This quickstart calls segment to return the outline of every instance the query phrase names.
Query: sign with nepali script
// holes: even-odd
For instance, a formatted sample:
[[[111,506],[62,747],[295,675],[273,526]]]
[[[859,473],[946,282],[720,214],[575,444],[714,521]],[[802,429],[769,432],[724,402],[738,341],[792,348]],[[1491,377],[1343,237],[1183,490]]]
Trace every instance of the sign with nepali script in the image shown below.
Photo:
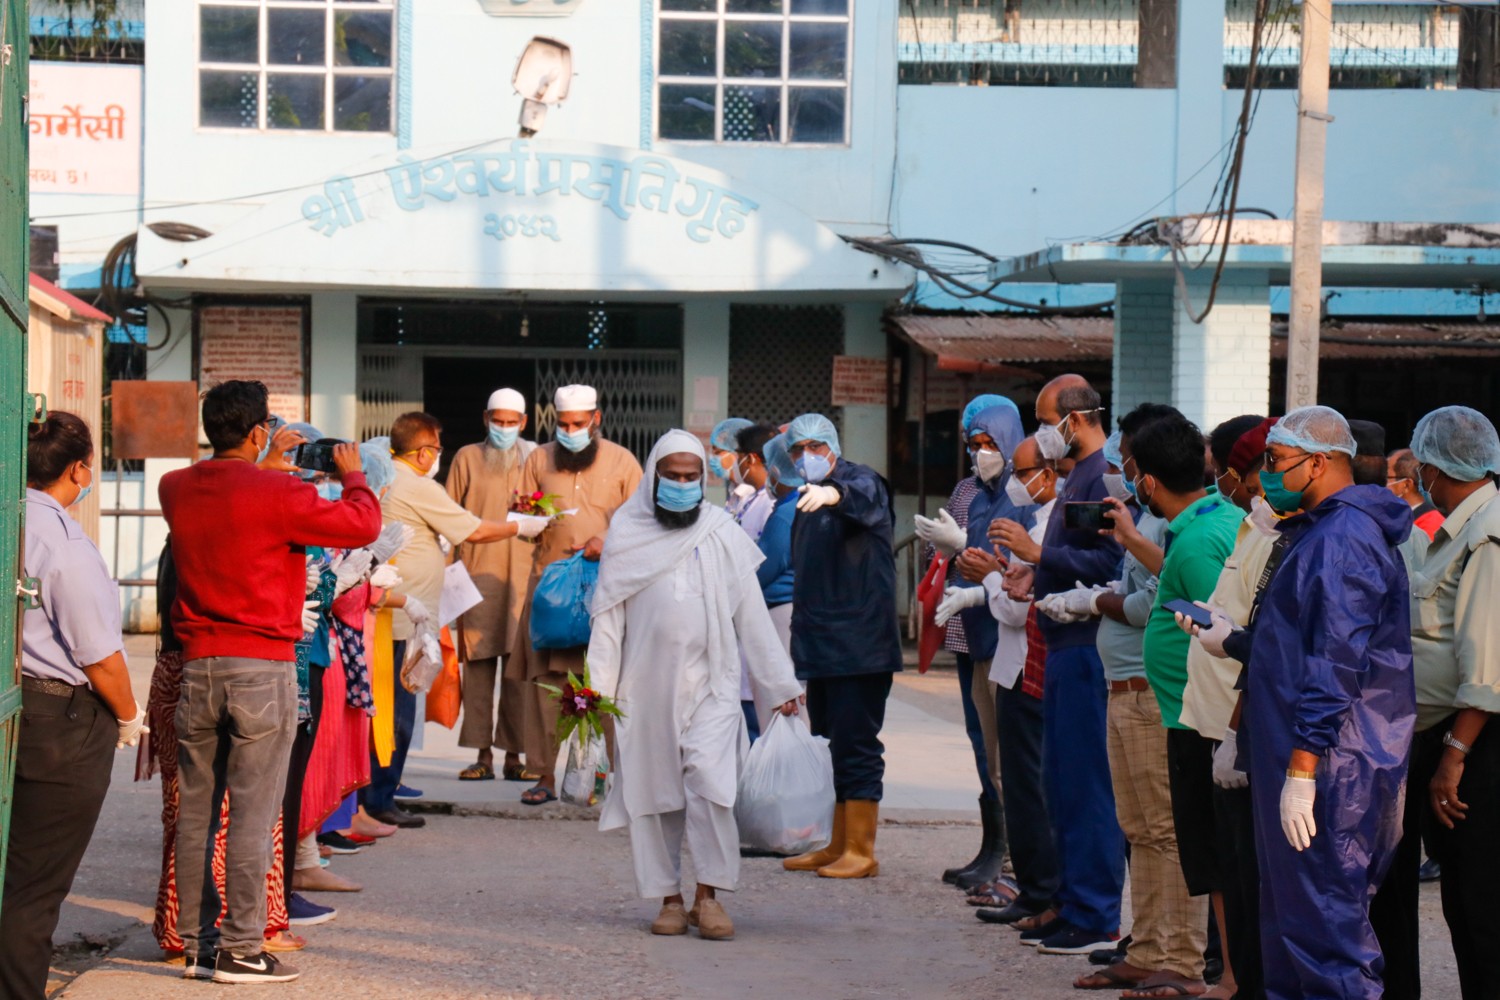
[[[307,383],[305,366],[304,309],[297,305],[214,305],[200,308],[198,315],[198,335],[199,381],[203,390],[229,380],[258,380],[267,386],[271,413],[292,423],[307,420]]]
[[[29,124],[30,186],[32,193],[139,194],[141,181],[142,95],[142,66],[36,62],[30,63]]]

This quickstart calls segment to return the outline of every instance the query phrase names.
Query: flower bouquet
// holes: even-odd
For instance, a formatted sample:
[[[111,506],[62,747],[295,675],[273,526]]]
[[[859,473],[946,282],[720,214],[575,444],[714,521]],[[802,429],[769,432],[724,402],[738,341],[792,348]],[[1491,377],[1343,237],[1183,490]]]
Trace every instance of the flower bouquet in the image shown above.
[[[509,508],[510,514],[522,517],[544,517],[553,522],[561,521],[566,514],[560,507],[561,496],[554,494],[546,494],[541,491],[524,494],[518,490],[513,492],[513,498]],[[520,537],[521,542],[535,543],[536,539]]]
[[[591,687],[586,662],[582,682],[570,672],[562,687],[538,683],[539,687],[550,692],[557,701],[561,712],[557,731],[559,744],[569,743],[569,755],[561,790],[561,799],[576,805],[587,806],[596,804],[604,797],[609,766],[603,726],[604,716],[622,717],[622,713],[614,701]]]

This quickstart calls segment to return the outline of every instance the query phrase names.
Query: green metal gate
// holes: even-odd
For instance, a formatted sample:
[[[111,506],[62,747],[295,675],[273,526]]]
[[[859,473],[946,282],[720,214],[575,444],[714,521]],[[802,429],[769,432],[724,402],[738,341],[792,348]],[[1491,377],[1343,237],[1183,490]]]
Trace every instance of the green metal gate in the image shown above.
[[[25,430],[32,411],[25,387],[28,304],[28,137],[26,117],[26,96],[29,80],[29,21],[27,0],[0,0],[0,881],[2,877],[8,841],[21,699],[18,648],[20,548],[23,527]]]

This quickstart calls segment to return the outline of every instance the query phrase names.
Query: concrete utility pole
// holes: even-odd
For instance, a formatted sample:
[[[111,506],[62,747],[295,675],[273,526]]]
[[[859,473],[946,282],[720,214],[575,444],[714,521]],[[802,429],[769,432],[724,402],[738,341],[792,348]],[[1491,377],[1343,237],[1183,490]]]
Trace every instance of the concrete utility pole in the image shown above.
[[[1321,305],[1321,265],[1324,182],[1327,124],[1334,119],[1328,113],[1331,0],[1303,0],[1302,4],[1293,240],[1286,394],[1286,410],[1317,403],[1317,394]]]

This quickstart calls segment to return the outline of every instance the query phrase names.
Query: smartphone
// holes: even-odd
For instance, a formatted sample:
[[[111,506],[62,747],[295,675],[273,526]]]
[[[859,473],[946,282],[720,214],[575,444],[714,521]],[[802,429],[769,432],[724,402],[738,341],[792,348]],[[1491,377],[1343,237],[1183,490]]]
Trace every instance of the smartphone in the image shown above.
[[[1212,615],[1210,611],[1184,599],[1175,599],[1164,604],[1163,609],[1176,614],[1180,613],[1191,620],[1197,625],[1206,629],[1212,627],[1213,622]]]
[[[333,458],[333,449],[338,445],[347,443],[340,439],[332,438],[322,438],[315,442],[305,443],[296,448],[293,458],[293,464],[302,470],[330,473],[338,471]]]
[[[1105,516],[1111,505],[1101,502],[1069,502],[1064,505],[1064,527],[1070,530],[1113,530],[1113,522]]]

